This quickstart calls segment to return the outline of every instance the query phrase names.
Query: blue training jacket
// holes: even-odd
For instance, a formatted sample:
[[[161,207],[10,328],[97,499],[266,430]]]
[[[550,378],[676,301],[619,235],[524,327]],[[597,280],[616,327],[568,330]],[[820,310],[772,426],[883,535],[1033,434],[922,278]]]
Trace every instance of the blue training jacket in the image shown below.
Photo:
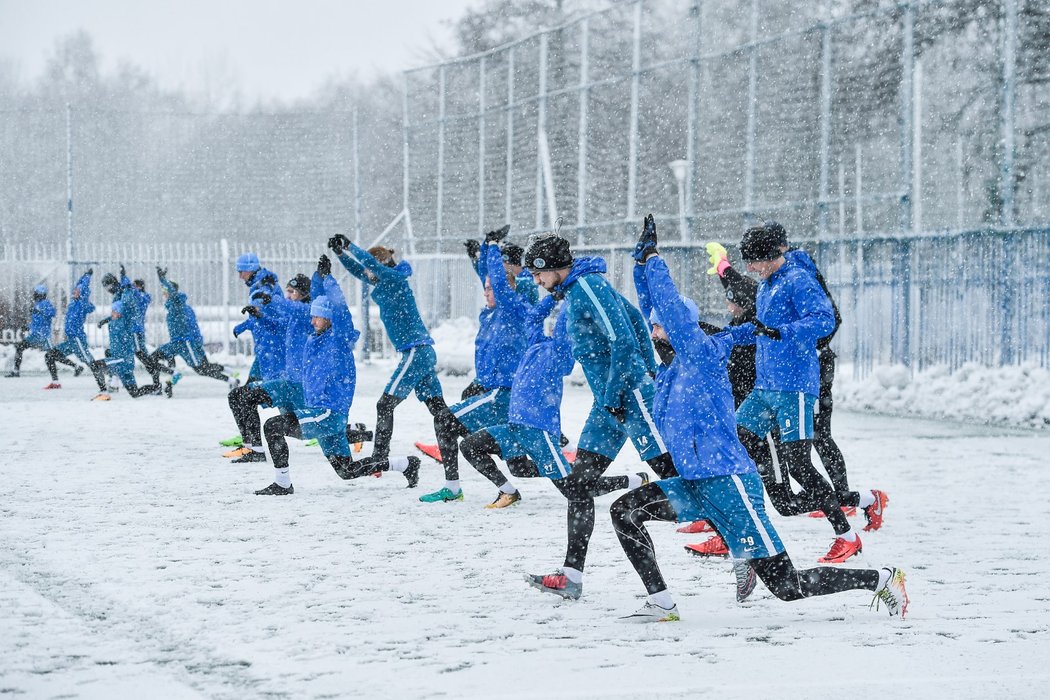
[[[831,333],[835,326],[834,314],[827,296],[813,275],[797,265],[785,264],[767,279],[760,282],[756,299],[756,316],[765,326],[780,331],[781,340],[773,340],[765,336],[753,337],[753,324],[744,324],[733,328],[732,337],[740,344],[756,344],[756,376],[755,389],[775,391],[801,392],[814,396],[819,395],[819,363],[816,347],[817,341]]]
[[[599,257],[584,257],[576,259],[566,280],[555,290],[564,293],[566,307],[561,313],[568,315],[567,330],[572,346],[572,357],[580,363],[597,402],[604,407],[619,408],[623,403],[623,395],[639,386],[647,377],[647,365],[639,348],[638,335],[624,306],[622,298],[602,275],[606,270],[605,261]]]
[[[523,297],[530,307],[539,302],[539,289],[528,271],[523,269],[516,277],[515,292]],[[488,243],[482,243],[481,252],[477,260],[471,259],[472,266],[479,277],[483,286],[487,275],[487,271],[489,267],[486,255],[486,247],[499,247]]]
[[[45,298],[35,303],[32,310],[28,332],[29,335],[38,336],[46,340],[50,340],[52,322],[56,314],[55,308],[51,302]]]
[[[337,257],[350,274],[365,282],[374,286],[370,296],[378,305],[381,319],[392,344],[400,352],[422,345],[433,345],[433,341],[422,320],[408,278],[413,273],[408,261],[402,261],[394,267],[382,265],[368,252],[353,244],[347,248],[353,256],[343,253]],[[368,278],[367,271],[376,276],[374,281]]]
[[[136,298],[138,314],[135,323],[135,332],[138,334],[145,334],[145,320],[149,305],[151,304],[152,298],[149,293],[132,286],[132,290]]]
[[[485,269],[499,271],[489,277],[496,303],[494,308],[484,308],[479,314],[479,329],[475,342],[475,365],[477,381],[487,389],[512,387],[515,373],[528,344],[525,326],[532,306],[508,284],[499,247],[485,244],[482,248],[482,256],[487,258]]]
[[[282,316],[275,314],[265,314],[265,306],[258,296],[261,291],[252,295],[251,303],[264,310],[261,318],[249,316],[233,329],[235,337],[246,331],[251,331],[253,338],[257,373],[264,382],[282,378],[286,368],[285,348],[286,326]],[[281,296],[272,296],[271,299],[276,300]]]
[[[293,301],[281,296],[273,296],[270,304],[260,307],[265,318],[272,318],[284,328],[284,342],[283,353],[284,365],[281,377],[287,381],[298,383],[302,382],[304,352],[308,339],[314,331],[311,323],[310,302]]]
[[[311,284],[311,291],[315,299],[322,295],[327,297],[333,308],[331,327],[319,335],[311,329],[304,348],[302,379],[305,403],[310,408],[324,408],[346,415],[352,403],[356,385],[356,366],[353,352],[359,333],[354,326],[352,317],[340,287],[332,275],[328,275],[323,278],[315,271]]]
[[[258,292],[264,292],[272,296],[279,295],[281,291],[279,284],[276,280],[279,279],[276,274],[263,267],[259,267],[245,282],[249,290],[248,295],[250,304],[253,296]],[[263,279],[271,278],[276,281],[271,283],[263,283]]]
[[[186,294],[178,290],[166,277],[165,275],[159,278],[162,286],[169,293],[165,305],[167,316],[166,320],[170,341],[176,341],[183,340],[191,342],[203,342],[203,337],[200,331],[194,311],[188,303]],[[133,333],[134,325],[133,319],[129,324]]]
[[[649,259],[642,269],[643,275],[634,275],[640,298],[644,295],[655,307],[675,351],[675,358],[669,366],[661,366],[656,381],[656,392],[653,403],[653,418],[681,477],[692,480],[724,475],[756,472],[756,466],[738,439],[733,395],[725,366],[733,343],[727,337],[706,335],[681,299],[663,259],[657,256]]]
[[[109,352],[111,357],[129,359],[133,361],[135,352],[134,325],[133,317],[126,313],[126,308],[121,301],[122,311],[118,317],[110,320],[107,326],[109,334]]]
[[[544,322],[556,303],[554,297],[548,295],[530,311],[527,323],[530,345],[523,355],[514,376],[510,399],[508,417],[509,423],[527,426],[545,431],[555,436],[561,436],[560,409],[563,392],[563,377],[570,373],[575,363],[567,335],[567,314],[562,310],[557,319],[552,337],[547,337],[543,331]]]
[[[85,273],[76,283],[75,288],[81,292],[78,299],[72,299],[66,310],[64,325],[64,333],[66,338],[82,338],[86,340],[86,334],[84,330],[84,326],[87,316],[94,312],[95,307],[90,300],[90,291],[91,274]]]

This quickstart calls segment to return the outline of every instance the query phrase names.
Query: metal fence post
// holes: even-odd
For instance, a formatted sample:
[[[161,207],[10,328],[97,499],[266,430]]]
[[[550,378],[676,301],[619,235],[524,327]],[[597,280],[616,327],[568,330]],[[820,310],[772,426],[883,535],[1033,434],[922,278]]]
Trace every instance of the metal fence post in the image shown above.
[[[402,185],[403,193],[403,209],[406,213],[406,231],[408,235],[408,243],[410,251],[414,253],[414,238],[411,226],[407,224],[409,219],[408,214],[410,203],[410,128],[408,92],[408,73],[403,73],[402,104],[403,119],[402,131],[403,137],[403,181]]]
[[[511,224],[513,219],[512,203],[513,199],[513,166],[514,158],[513,147],[514,125],[514,77],[515,55],[513,46],[508,51],[507,101],[506,124],[506,149],[505,194],[505,223]]]
[[[692,42],[692,55],[690,59],[690,76],[688,94],[688,116],[686,149],[687,171],[684,184],[685,192],[685,215],[687,222],[687,232],[691,234],[695,216],[695,195],[694,191],[697,169],[697,140],[699,132],[699,105],[701,81],[700,57],[702,53],[702,23],[700,6],[698,1],[690,7]]]
[[[903,7],[902,75],[900,89],[900,106],[898,120],[900,132],[900,181],[899,185],[900,217],[899,227],[902,232],[910,232],[912,228],[912,186],[913,166],[912,162],[913,152],[913,109],[912,105],[913,91],[914,50],[914,8],[910,3]]]
[[[75,268],[76,254],[74,236],[73,178],[73,152],[72,129],[72,111],[71,104],[67,103],[66,108],[67,163],[67,239],[68,291],[70,296],[75,285]]]
[[[225,238],[220,239],[221,261],[222,296],[223,312],[223,350],[225,355],[229,356],[230,352],[230,338],[232,331],[230,308],[230,271],[231,265],[228,240]]]
[[[821,62],[820,107],[819,121],[820,125],[820,156],[818,216],[818,235],[822,237],[827,236],[829,223],[828,208],[829,188],[831,112],[831,53],[830,28],[826,24],[821,26]],[[844,193],[840,191],[839,198],[843,197]]]
[[[1002,226],[1008,227],[1014,225],[1014,209],[1015,203],[1013,174],[1015,154],[1015,115],[1016,51],[1018,28],[1018,13],[1017,0],[1003,0],[1005,18],[1003,56],[1002,97],[1000,116],[1002,139],[1002,156],[1000,164],[1000,194],[1001,209],[999,219]]]
[[[757,73],[757,49],[755,43],[757,39],[758,13],[757,0],[752,0],[751,7],[750,44],[748,48],[749,65],[748,70],[748,102],[745,165],[744,192],[744,210],[745,218],[749,220],[753,215],[752,211],[753,203],[756,113]]]
[[[627,219],[633,220],[635,216],[637,176],[638,126],[638,111],[641,58],[641,40],[642,2],[639,0],[634,7],[634,21],[631,88],[630,105],[628,175]]]
[[[436,218],[435,230],[437,252],[441,252],[443,232],[442,233],[444,170],[445,133],[445,117],[446,97],[445,93],[446,83],[446,66],[442,65],[439,70],[439,105],[438,128],[438,152],[436,194]]]
[[[485,147],[486,77],[485,67],[486,60],[484,56],[479,60],[479,110],[478,123],[479,141],[478,172],[478,234],[482,235],[485,230]]]
[[[362,199],[360,183],[359,150],[359,133],[358,110],[355,105],[352,115],[352,150],[354,201],[354,240],[356,245],[361,246],[362,229],[361,212]],[[362,334],[364,339],[362,346],[362,359],[367,362],[370,357],[370,322],[368,304],[369,298],[367,284],[362,280],[358,280],[358,285],[360,301]]]
[[[544,194],[543,181],[543,163],[544,157],[542,145],[545,139],[546,121],[547,75],[548,51],[548,35],[546,32],[540,35],[540,42],[538,72],[537,133],[535,207],[535,229],[540,230],[543,225]]]
[[[577,193],[577,230],[576,243],[578,247],[584,245],[584,226],[586,221],[588,124],[588,110],[589,90],[587,86],[589,79],[589,22],[585,17],[580,24],[580,67],[579,100],[578,149]]]

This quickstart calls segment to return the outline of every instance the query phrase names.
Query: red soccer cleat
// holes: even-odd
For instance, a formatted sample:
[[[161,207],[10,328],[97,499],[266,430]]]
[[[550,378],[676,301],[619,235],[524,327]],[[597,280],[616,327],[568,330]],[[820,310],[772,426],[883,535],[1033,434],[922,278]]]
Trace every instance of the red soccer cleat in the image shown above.
[[[728,557],[730,553],[724,541],[720,536],[716,534],[703,543],[684,546],[687,551],[697,556],[708,557]]]
[[[844,514],[848,517],[853,517],[857,515],[857,508],[854,506],[842,506],[841,509]],[[826,517],[823,511],[820,510],[809,513],[809,517],[814,518],[824,518]]]
[[[861,540],[858,535],[853,542],[848,541],[841,537],[836,538],[829,551],[825,556],[818,559],[818,563],[841,563],[862,551],[862,545]]]
[[[45,390],[53,390],[62,388],[60,383],[56,382],[52,382],[42,388]]]
[[[420,442],[416,442],[414,446],[425,455],[440,463],[442,462],[442,457],[438,445],[434,444],[427,444]]]
[[[887,494],[874,488],[871,492],[875,499],[875,503],[865,508],[864,513],[868,524],[862,529],[867,532],[877,530],[882,527],[884,515],[884,509],[888,506],[889,500]]]
[[[676,529],[677,533],[692,534],[699,534],[711,532],[715,532],[714,528],[705,520],[700,520],[685,525]]]
[[[563,449],[562,454],[570,464],[574,464],[576,460],[577,456],[577,450],[573,450]]]

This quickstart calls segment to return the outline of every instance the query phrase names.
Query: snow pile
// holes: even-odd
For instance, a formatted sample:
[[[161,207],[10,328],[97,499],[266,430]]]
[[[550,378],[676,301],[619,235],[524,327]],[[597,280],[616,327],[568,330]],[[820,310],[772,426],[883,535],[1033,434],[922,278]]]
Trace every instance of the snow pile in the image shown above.
[[[867,378],[853,379],[847,367],[840,375],[835,386],[835,402],[843,408],[899,415],[906,415],[1021,427],[1050,427],[1050,371],[1034,365],[987,367],[968,362],[953,373],[945,366],[932,367],[912,375],[909,369],[900,365],[877,367]]]
[[[478,325],[476,321],[467,317],[460,317],[443,322],[429,331],[434,340],[437,357],[437,368],[439,372],[454,375],[466,375],[473,371],[474,367],[475,338],[478,331]]]

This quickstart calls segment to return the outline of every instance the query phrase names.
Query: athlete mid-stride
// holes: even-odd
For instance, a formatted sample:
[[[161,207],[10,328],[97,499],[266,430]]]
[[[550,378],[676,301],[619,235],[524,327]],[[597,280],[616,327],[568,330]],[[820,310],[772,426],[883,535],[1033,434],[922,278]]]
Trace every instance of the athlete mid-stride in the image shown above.
[[[640,610],[622,619],[634,622],[678,621],[680,615],[656,561],[654,546],[644,524],[650,520],[681,522],[707,519],[722,533],[735,558],[748,559],[759,578],[779,599],[787,601],[856,589],[874,591],[875,601],[885,604],[890,615],[905,615],[909,604],[904,574],[899,568],[855,569],[821,567],[797,571],[764,511],[762,483],[755,465],[738,438],[733,397],[725,367],[735,333],[754,333],[754,326],[740,326],[712,337],[699,328],[697,306],[679,295],[658,249],[655,225],[650,214],[633,256],[637,264],[645,267],[644,285],[658,317],[653,329],[654,338],[668,342],[675,351],[674,359],[659,372],[653,416],[681,475],[644,486],[621,497],[611,506],[613,526],[624,550],[650,595]]]
[[[37,284],[32,291],[33,307],[31,313],[28,333],[15,346],[15,354],[13,370],[5,376],[10,377],[19,377],[21,364],[24,350],[28,348],[42,349],[45,353],[51,350],[51,326],[56,313],[55,307],[47,298],[48,290],[44,284]]]
[[[90,268],[77,282],[71,294],[72,299],[66,310],[64,326],[65,340],[46,353],[45,360],[52,382],[47,388],[59,388],[56,363],[66,364],[74,367],[75,374],[79,375],[82,371],[81,367],[67,359],[71,354],[83,362],[92,372],[100,393],[106,392],[106,381],[102,363],[97,362],[91,352],[84,329],[85,319],[96,309],[90,300],[90,284],[93,272]]]

